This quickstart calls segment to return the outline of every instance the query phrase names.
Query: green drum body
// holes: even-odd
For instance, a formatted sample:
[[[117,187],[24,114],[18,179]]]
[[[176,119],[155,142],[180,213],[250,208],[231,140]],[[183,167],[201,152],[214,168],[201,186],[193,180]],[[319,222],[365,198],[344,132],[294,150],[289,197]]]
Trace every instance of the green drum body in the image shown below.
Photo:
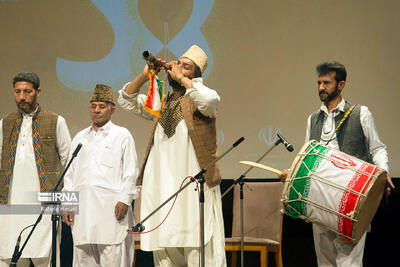
[[[366,231],[380,203],[386,182],[386,172],[378,167],[334,149],[325,146],[313,140],[304,145],[292,164],[288,177],[285,182],[282,200],[284,208],[284,213],[294,218],[299,218],[322,226],[341,235],[347,241],[357,242]]]

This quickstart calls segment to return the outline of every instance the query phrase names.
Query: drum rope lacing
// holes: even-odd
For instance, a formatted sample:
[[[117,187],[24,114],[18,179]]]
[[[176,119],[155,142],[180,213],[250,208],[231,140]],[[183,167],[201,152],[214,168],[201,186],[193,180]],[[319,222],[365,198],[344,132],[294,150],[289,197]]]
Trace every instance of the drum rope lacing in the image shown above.
[[[360,191],[360,192],[364,192],[366,187],[370,182],[372,178],[377,178],[377,176],[372,174],[376,168],[370,173],[365,172],[361,170],[346,165],[321,153],[314,148],[319,144],[317,143],[311,147],[310,151],[314,151],[314,153],[300,153],[301,163],[308,171],[307,176],[293,178],[290,187],[291,191],[292,190],[298,195],[298,199],[287,200],[288,203],[298,201],[302,201],[306,203],[319,208],[323,210],[348,219],[357,222],[357,220],[353,217],[357,214],[353,211],[346,215],[338,212],[329,208],[322,206],[308,199],[303,197],[292,185],[293,181],[300,179],[311,178],[311,174],[315,178],[320,182],[353,194],[357,196],[357,200],[355,206],[357,206],[360,200],[360,197],[366,197],[366,195],[358,192],[354,190],[331,182],[317,175],[313,172],[310,169],[304,162],[303,159],[308,155],[315,155],[326,160],[333,162],[338,165],[345,167],[352,170],[357,174],[361,174],[368,177],[366,181]],[[290,206],[288,207],[295,211],[299,216],[302,216],[301,213],[294,208]]]
[[[351,215],[346,215],[338,212],[334,210],[323,206],[306,198],[302,198],[301,196],[302,201],[306,203],[321,209],[321,210],[332,213],[333,214],[338,216],[343,217],[355,222],[358,222],[358,220],[353,218],[355,216],[354,212],[351,212]],[[289,207],[291,210],[296,212],[300,217],[305,217],[299,211],[294,208],[290,206]],[[299,201],[297,200],[289,200],[288,203],[296,201]],[[306,219],[311,221],[313,221],[309,218]]]
[[[349,239],[354,241],[356,239],[339,231],[334,228],[324,224],[318,221],[305,216],[300,213],[294,208],[290,206],[287,207],[295,211],[299,216],[299,217],[307,222],[311,222],[311,223],[320,225],[334,232],[343,237],[345,237]],[[340,214],[341,216],[353,221],[358,222],[358,221],[348,217],[342,214]],[[326,208],[324,207],[323,207],[321,208]]]
[[[357,191],[338,184],[336,184],[327,180],[313,172],[302,162],[304,166],[309,172],[306,176],[293,178],[293,180],[303,179],[307,178],[311,178],[311,175],[313,175],[313,179],[314,178],[320,182],[342,190],[353,194],[359,196],[366,197],[366,195]],[[359,174],[363,175],[368,176],[368,181],[370,181],[372,177],[373,178],[377,179],[377,176],[354,168],[348,168]],[[346,166],[335,160],[329,158],[322,155],[321,157],[325,159],[335,163],[342,166]],[[363,192],[365,187],[368,183],[365,183],[363,188],[359,191]],[[313,154],[307,154],[310,155],[320,155],[317,153]]]
[[[282,201],[287,212],[280,211],[288,214],[292,213],[294,218],[296,213],[298,218],[320,225],[334,232],[343,237],[353,241],[358,240],[351,235],[345,234],[341,228],[338,229],[324,223],[316,218],[308,218],[307,206],[311,208],[310,213],[314,209],[319,209],[324,212],[327,212],[341,218],[347,219],[352,222],[353,226],[357,224],[363,225],[363,220],[365,219],[358,209],[361,201],[368,199],[368,190],[374,190],[368,186],[379,180],[382,175],[378,175],[380,168],[369,164],[363,163],[359,169],[349,166],[345,162],[339,161],[330,155],[336,151],[335,148],[327,157],[326,153],[320,152],[319,146],[326,146],[313,139],[308,146],[299,153],[291,168],[289,175],[290,179],[286,179],[285,184],[285,190],[288,195],[283,194]],[[307,178],[311,180],[304,183],[308,183],[315,179],[320,185],[324,184],[344,190],[342,198],[347,198],[346,194],[351,194],[356,197],[353,201],[354,209],[344,214],[338,212],[328,207],[321,206],[318,201],[314,202],[300,193],[303,189],[295,187],[295,180]],[[349,189],[340,185],[332,183],[321,176],[316,174],[310,170],[314,170],[313,166],[307,167],[306,162],[307,156],[317,157],[317,161],[325,160],[329,161],[337,167],[346,169],[354,172],[353,177],[348,184]],[[303,177],[294,177],[301,167],[304,172],[309,172]],[[355,181],[361,188],[358,193],[351,189],[354,184]],[[292,202],[297,202],[306,204],[299,210]],[[296,195],[288,197],[291,190]],[[364,176],[361,181],[357,181],[361,175]],[[309,190],[310,185],[303,190]],[[367,170],[371,167],[373,167],[371,171]],[[307,197],[309,193],[304,193]],[[297,196],[297,200],[292,198]],[[356,230],[353,229],[353,235]],[[349,159],[355,158],[351,156]],[[374,173],[378,170],[378,173]]]
[[[302,157],[303,158],[308,155],[315,155],[320,157],[326,160],[328,160],[336,164],[346,168],[353,171],[353,172],[366,176],[368,176],[368,180],[369,179],[373,178],[377,180],[378,176],[371,173],[366,172],[359,169],[357,169],[352,166],[345,165],[342,163],[323,154],[318,151],[315,147],[319,145],[318,142],[314,142],[316,143],[310,148],[315,152],[313,153],[299,153]],[[309,169],[305,164],[305,166],[309,171]],[[304,162],[301,163],[304,164]]]

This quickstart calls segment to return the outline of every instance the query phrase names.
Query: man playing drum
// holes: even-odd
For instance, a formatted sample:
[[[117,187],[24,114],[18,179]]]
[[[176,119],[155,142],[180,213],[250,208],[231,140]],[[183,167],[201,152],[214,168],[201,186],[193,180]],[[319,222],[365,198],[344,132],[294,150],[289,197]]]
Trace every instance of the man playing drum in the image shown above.
[[[360,159],[374,164],[388,172],[388,159],[386,147],[380,140],[376,128],[371,112],[366,106],[356,105],[354,106],[342,98],[341,93],[345,86],[347,73],[345,68],[340,62],[330,61],[321,64],[316,67],[318,75],[318,91],[320,99],[323,102],[319,110],[310,115],[307,122],[306,143],[310,140],[316,140],[331,148],[336,149]],[[341,236],[316,224],[313,224],[313,234],[318,266],[340,266],[344,267],[355,266],[362,266],[363,254],[365,243],[366,234],[355,244],[346,240]],[[388,195],[394,186],[388,173],[387,178],[387,187],[386,192]],[[282,181],[286,179],[289,171],[285,170],[280,177]]]

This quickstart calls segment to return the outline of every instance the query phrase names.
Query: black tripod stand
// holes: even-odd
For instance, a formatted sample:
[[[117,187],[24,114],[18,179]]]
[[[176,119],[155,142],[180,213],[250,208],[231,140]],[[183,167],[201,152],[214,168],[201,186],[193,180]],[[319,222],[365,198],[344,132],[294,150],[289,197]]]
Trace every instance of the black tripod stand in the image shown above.
[[[245,178],[248,172],[254,168],[254,166],[251,166],[238,178],[234,180],[234,183],[222,194],[221,198],[222,198],[233,189],[236,184],[240,184],[240,222],[241,248],[241,267],[245,266],[244,265],[244,227],[243,204],[243,198],[244,194],[243,187],[244,185],[249,186],[245,184]],[[256,162],[257,163],[261,161],[264,158],[277,146],[281,143],[283,143],[288,151],[292,153],[293,149],[292,145],[287,142],[279,132],[277,134],[278,139],[274,144],[274,145],[269,148]],[[249,189],[251,190],[250,186]]]
[[[204,186],[205,180],[203,175],[207,170],[228,153],[235,147],[241,143],[245,139],[242,137],[236,141],[231,147],[220,156],[218,157],[210,163],[197,174],[188,182],[159,206],[147,216],[133,227],[131,228],[131,232],[143,232],[145,228],[142,224],[165,205],[193,182],[196,180],[200,183],[200,223],[201,233],[200,237],[201,241],[201,250],[200,248],[201,256],[201,266],[204,267],[205,265],[205,255],[204,250],[205,246],[204,241],[204,200],[205,202],[204,195]]]
[[[41,212],[36,221],[32,226],[32,228],[29,234],[23,244],[20,251],[19,247],[21,239],[22,230],[18,238],[12,258],[11,262],[9,266],[12,267],[16,267],[18,261],[21,256],[24,249],[31,237],[34,231],[41,220],[46,209],[50,205],[55,203],[53,202],[46,202],[42,208]],[[57,254],[56,256],[57,246],[56,247],[57,239],[57,225],[59,222],[59,216],[54,208],[53,210],[52,217],[52,245],[51,266],[56,267],[56,260]],[[57,192],[58,188],[71,164],[74,159],[77,155],[83,144],[78,144],[78,145],[73,153],[71,158],[59,179],[55,187],[51,192]]]

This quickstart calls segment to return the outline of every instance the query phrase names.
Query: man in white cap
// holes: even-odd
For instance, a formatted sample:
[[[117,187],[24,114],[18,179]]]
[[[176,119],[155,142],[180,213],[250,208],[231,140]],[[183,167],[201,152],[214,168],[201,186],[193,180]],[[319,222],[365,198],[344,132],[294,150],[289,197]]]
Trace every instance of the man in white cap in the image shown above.
[[[128,267],[132,266],[134,251],[133,235],[127,234],[127,230],[133,222],[133,213],[131,207],[131,202],[137,195],[135,186],[138,169],[134,139],[127,129],[116,125],[111,122],[111,117],[115,111],[115,103],[112,88],[106,85],[97,84],[90,102],[90,111],[92,122],[91,126],[79,132],[74,138],[71,144],[71,154],[79,144],[83,146],[64,178],[64,191],[79,191],[79,214],[63,214],[63,220],[71,226],[74,244],[74,251],[73,266],[115,266]]]
[[[141,219],[146,216],[179,189],[185,177],[196,174],[209,163],[217,157],[216,132],[215,122],[220,98],[217,92],[204,85],[201,76],[207,65],[207,56],[200,47],[193,45],[179,60],[167,63],[168,81],[173,90],[168,96],[162,111],[161,119],[145,111],[144,107],[146,95],[138,93],[140,89],[148,79],[149,69],[147,64],[135,79],[125,85],[119,92],[118,103],[124,108],[144,118],[154,121],[137,184],[142,185],[141,206]],[[199,266],[200,231],[199,224],[199,206],[198,191],[194,191],[197,184],[193,183],[178,195],[177,199],[168,217],[160,227],[150,233],[141,235],[141,249],[147,251],[153,251],[155,266],[165,267],[170,266]],[[219,186],[221,177],[218,163],[205,173],[205,256],[206,260],[205,265],[215,267],[226,266],[221,196]],[[151,230],[161,223],[171,207],[171,202],[147,220],[144,224],[146,231]]]

